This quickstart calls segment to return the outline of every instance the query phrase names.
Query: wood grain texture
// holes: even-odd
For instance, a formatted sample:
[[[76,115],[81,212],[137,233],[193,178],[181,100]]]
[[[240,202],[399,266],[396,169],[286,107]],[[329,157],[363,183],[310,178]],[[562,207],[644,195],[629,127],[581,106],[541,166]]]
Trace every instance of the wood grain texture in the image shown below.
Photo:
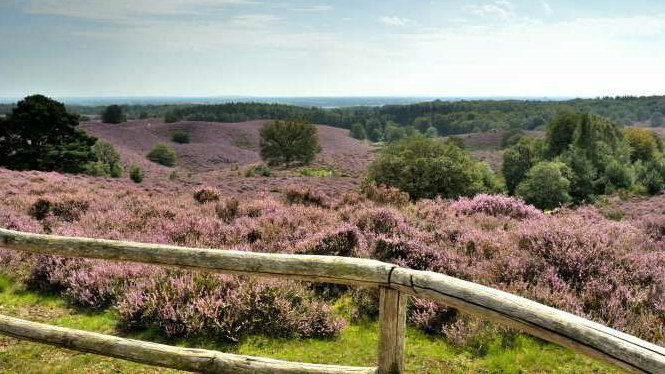
[[[406,327],[407,295],[402,292],[386,287],[380,287],[379,326],[379,338],[378,347],[379,351],[378,364],[378,374],[400,374],[404,373],[404,342]]]
[[[128,360],[140,363],[188,371],[227,374],[303,374],[307,373],[328,374],[376,374],[376,368],[368,367],[353,367],[299,363],[289,362],[256,357],[227,354],[209,350],[182,348],[148,342],[53,326],[0,315],[0,332],[13,337],[75,350]]]
[[[396,265],[386,264],[375,260],[329,256],[274,254],[212,249],[190,248],[166,245],[138,243],[86,238],[60,237],[47,235],[17,232],[0,228],[0,247],[40,254],[49,254],[75,258],[79,257],[137,262],[211,271],[230,274],[250,274],[310,281],[315,281],[378,287],[382,284],[387,285],[390,271]]]
[[[642,372],[665,373],[665,348],[653,344],[563,311],[557,310],[521,297],[477,284],[461,280],[437,273],[407,269],[373,260],[336,257],[255,253],[208,249],[196,249],[171,246],[79,238],[61,237],[22,233],[0,228],[0,245],[7,248],[35,253],[139,262],[188,268],[224,273],[236,273],[278,277],[309,281],[317,281],[375,287],[389,287],[411,295],[432,300],[458,309],[471,314],[516,328],[549,341],[572,349],[586,355],[600,359],[630,372]]]

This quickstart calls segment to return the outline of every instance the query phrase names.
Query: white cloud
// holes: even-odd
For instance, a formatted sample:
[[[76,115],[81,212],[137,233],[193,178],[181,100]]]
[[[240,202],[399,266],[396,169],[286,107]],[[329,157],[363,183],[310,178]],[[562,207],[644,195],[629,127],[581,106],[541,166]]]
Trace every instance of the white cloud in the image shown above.
[[[202,9],[209,10],[213,8],[235,5],[243,5],[258,4],[252,0],[115,0],[111,1],[105,0],[18,0],[25,12],[35,14],[47,14],[64,16],[99,21],[110,21],[121,22],[140,19],[144,15],[173,15],[194,14],[202,12]]]
[[[415,22],[409,19],[393,16],[383,16],[378,19],[378,21],[384,24],[390,25],[393,26],[406,26],[414,23]]]
[[[309,6],[297,8],[293,9],[300,12],[324,12],[329,11],[333,9],[333,7],[329,5],[311,5],[313,6]]]
[[[510,1],[504,0],[496,0],[496,1],[489,3],[474,5],[467,5],[462,8],[467,13],[482,17],[493,18],[504,20],[516,17],[514,6]]]

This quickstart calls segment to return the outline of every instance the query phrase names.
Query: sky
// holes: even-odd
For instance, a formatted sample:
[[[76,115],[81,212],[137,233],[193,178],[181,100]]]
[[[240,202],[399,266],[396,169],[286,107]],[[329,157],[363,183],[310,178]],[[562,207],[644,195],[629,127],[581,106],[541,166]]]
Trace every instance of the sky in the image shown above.
[[[214,0],[0,0],[0,97],[22,97],[35,92],[57,97],[152,96],[402,96],[485,97],[489,96],[580,97],[665,94],[665,1],[643,0],[351,0],[322,1]]]

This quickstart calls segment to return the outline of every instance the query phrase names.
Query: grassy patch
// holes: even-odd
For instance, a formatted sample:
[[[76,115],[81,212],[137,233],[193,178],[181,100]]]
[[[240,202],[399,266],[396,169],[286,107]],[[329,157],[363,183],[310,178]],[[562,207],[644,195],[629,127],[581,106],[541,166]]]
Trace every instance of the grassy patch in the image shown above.
[[[334,170],[329,169],[325,168],[313,168],[309,169],[304,169],[298,170],[298,174],[302,176],[311,177],[331,177],[335,175],[335,174]]]
[[[43,295],[25,291],[16,283],[9,278],[0,276],[0,313],[61,326],[190,347],[214,349],[226,352],[294,361],[331,364],[366,366],[375,366],[378,337],[378,325],[376,321],[353,324],[344,329],[339,337],[329,340],[311,339],[307,340],[273,339],[261,336],[252,336],[235,345],[208,340],[183,339],[169,342],[160,332],[150,330],[131,334],[122,334],[117,331],[118,317],[112,310],[95,313],[88,313],[68,307],[61,298],[54,295]],[[510,347],[490,343],[486,355],[475,357],[446,343],[441,337],[434,337],[412,328],[408,328],[406,338],[406,365],[409,373],[609,373],[615,372],[602,364],[569,351],[527,336],[519,336]],[[176,373],[176,371],[136,364],[120,360],[61,349],[0,336],[0,373]]]

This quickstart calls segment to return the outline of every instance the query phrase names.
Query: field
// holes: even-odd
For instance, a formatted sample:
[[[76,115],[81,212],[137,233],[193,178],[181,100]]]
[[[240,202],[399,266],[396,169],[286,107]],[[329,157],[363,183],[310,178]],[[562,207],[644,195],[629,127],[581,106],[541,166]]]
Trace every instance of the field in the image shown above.
[[[29,232],[259,252],[334,255],[373,258],[411,268],[440,272],[518,294],[662,345],[665,331],[661,320],[665,317],[660,290],[665,289],[665,212],[663,198],[611,197],[594,206],[545,214],[519,200],[502,196],[479,195],[472,199],[407,201],[396,191],[379,189],[365,195],[358,193],[362,172],[375,153],[372,145],[349,138],[347,130],[318,125],[323,152],[311,166],[273,169],[270,177],[245,177],[246,170],[260,162],[257,133],[263,121],[236,123],[180,122],[168,125],[158,120],[138,120],[119,125],[105,125],[95,121],[84,124],[84,130],[116,145],[125,165],[138,164],[146,171],[146,179],[138,185],[127,178],[111,179],[53,173],[0,170],[0,227]],[[173,344],[313,363],[375,365],[377,330],[377,296],[375,292],[332,285],[212,275],[143,265],[91,260],[69,260],[51,256],[31,256],[0,249],[0,312],[37,321]],[[408,311],[407,364],[410,372],[456,372],[501,373],[508,372],[597,373],[614,372],[609,367],[539,340],[414,297]],[[0,366],[13,373],[19,364],[28,372],[43,372],[47,364],[52,372],[160,372],[164,370],[0,338]],[[465,145],[477,158],[483,151],[500,160],[502,132],[462,135]],[[146,161],[145,154],[158,142],[174,147],[179,161],[174,169]],[[174,144],[170,139],[174,130],[188,130],[192,139],[190,144]]]

